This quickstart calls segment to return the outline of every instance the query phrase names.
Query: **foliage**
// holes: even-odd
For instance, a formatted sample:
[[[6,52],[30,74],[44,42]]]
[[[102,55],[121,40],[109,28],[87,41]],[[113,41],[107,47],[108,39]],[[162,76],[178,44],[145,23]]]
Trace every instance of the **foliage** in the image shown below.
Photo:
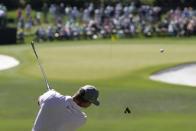
[[[196,3],[195,0],[96,0],[98,1],[94,0],[1,0],[0,4],[1,3],[5,4],[8,8],[9,9],[17,8],[19,6],[23,6],[28,3],[32,5],[34,9],[41,9],[43,3],[49,3],[47,4],[55,3],[60,4],[62,2],[66,4],[67,5],[83,6],[91,2],[96,3],[94,4],[98,5],[102,3],[109,4],[113,4],[119,2],[125,3],[123,4],[129,3],[133,1],[137,3],[148,4],[153,5],[157,5],[165,8],[166,9],[174,8],[178,7],[191,6],[196,7]]]
[[[182,7],[181,8],[185,7],[189,7],[190,6],[195,8],[196,6],[196,4],[195,0],[155,0],[154,3],[154,5],[157,5],[163,7],[164,10],[174,9],[178,7]]]

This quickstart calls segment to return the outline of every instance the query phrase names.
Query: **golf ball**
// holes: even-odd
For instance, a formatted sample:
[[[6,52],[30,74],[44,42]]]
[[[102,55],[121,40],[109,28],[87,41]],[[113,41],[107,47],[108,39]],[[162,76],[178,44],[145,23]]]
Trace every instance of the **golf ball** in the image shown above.
[[[162,54],[165,50],[164,49],[160,49],[160,51]]]

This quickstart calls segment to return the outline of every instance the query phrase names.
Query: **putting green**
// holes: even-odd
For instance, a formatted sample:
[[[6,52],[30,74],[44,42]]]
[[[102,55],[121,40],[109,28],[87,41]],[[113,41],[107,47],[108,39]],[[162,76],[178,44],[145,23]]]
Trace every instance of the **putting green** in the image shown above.
[[[196,127],[196,107],[195,103],[196,95],[196,88],[161,83],[149,80],[149,75],[154,72],[180,63],[185,63],[195,61],[196,49],[195,38],[183,39],[168,39],[164,38],[160,39],[140,39],[118,40],[114,42],[110,40],[54,42],[49,44],[45,43],[37,45],[37,50],[50,82],[54,88],[63,94],[68,94],[72,95],[79,87],[87,84],[91,84],[97,86],[101,92],[100,96],[101,106],[88,108],[86,111],[88,115],[88,123],[78,131],[106,131],[110,130],[115,131],[166,131],[193,131]],[[13,56],[20,60],[21,64],[13,69],[0,72],[0,130],[5,131],[24,131],[31,130],[32,125],[38,110],[37,101],[38,96],[45,91],[44,83],[34,55],[30,45],[5,46],[1,46],[0,49],[1,54],[5,54]],[[126,106],[131,107],[132,113],[128,115],[123,113]],[[165,49],[165,53],[160,53],[161,48]]]

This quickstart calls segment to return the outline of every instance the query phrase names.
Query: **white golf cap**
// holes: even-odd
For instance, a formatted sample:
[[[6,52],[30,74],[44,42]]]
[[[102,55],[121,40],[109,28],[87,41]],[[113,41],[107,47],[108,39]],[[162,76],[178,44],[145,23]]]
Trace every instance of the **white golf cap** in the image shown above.
[[[86,85],[84,86],[79,89],[84,91],[83,99],[88,101],[98,106],[100,103],[98,100],[99,92],[96,88],[97,87],[95,87],[91,85]]]

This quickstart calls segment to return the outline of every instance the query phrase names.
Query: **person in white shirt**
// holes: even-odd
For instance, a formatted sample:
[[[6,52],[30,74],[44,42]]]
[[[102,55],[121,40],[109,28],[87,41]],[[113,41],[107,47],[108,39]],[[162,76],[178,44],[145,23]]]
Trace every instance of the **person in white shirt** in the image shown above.
[[[40,108],[40,109],[38,113],[33,126],[32,131],[75,131],[80,127],[85,124],[86,120],[87,117],[85,113],[81,111],[81,107],[85,108],[89,107],[92,103],[98,106],[100,104],[98,100],[99,92],[95,87],[90,85],[88,85],[81,87],[72,97],[70,96],[64,96],[59,93],[53,89],[48,91],[39,97],[38,104],[39,102]]]

